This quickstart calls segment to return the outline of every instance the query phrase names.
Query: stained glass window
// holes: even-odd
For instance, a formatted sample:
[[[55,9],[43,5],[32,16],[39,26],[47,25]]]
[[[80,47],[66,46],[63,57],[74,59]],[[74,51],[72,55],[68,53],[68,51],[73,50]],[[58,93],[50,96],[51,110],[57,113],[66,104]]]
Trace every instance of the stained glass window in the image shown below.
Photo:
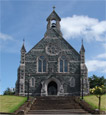
[[[60,60],[60,72],[63,72],[63,60]]]
[[[67,60],[64,60],[64,72],[68,72],[68,65]]]
[[[60,72],[68,72],[68,63],[65,57],[66,56],[62,56],[60,59]]]
[[[40,59],[39,61],[38,64],[39,62],[39,67],[38,71],[41,72],[42,72],[42,61]]]
[[[46,72],[46,60],[43,60],[43,72]]]
[[[38,60],[38,72],[46,72],[46,60],[44,56],[40,56]]]

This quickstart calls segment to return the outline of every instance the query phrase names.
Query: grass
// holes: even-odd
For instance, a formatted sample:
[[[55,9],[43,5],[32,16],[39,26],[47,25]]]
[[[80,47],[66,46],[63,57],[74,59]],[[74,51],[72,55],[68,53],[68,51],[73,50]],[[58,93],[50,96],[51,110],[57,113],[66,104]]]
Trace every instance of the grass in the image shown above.
[[[24,105],[24,102],[28,99],[26,97],[16,96],[11,96],[8,95],[4,96],[0,96],[0,112],[12,113],[18,109],[23,103]]]
[[[84,96],[84,99],[87,103],[91,105],[93,109],[98,109],[98,100],[99,102],[98,98],[94,95],[90,95],[88,96]],[[106,95],[103,95],[101,98],[101,109],[102,111],[106,111]]]

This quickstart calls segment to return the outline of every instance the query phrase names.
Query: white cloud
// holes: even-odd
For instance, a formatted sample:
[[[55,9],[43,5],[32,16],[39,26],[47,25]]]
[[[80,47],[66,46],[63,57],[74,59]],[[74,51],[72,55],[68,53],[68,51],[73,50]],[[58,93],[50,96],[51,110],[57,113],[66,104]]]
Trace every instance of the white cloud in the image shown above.
[[[100,54],[95,57],[101,59],[106,59],[106,53],[102,53],[104,54]]]
[[[103,46],[105,49],[106,51],[106,43],[104,43]]]
[[[19,53],[21,49],[23,42],[24,41],[20,41],[19,39],[16,39],[19,37],[15,37],[15,38],[12,36],[2,33],[0,33],[0,52],[13,53]],[[29,42],[26,41],[25,44],[26,50],[29,49],[27,50],[31,49],[32,46],[31,46]],[[17,51],[17,49],[18,49],[18,50]]]
[[[0,39],[5,41],[8,40],[12,40],[13,39],[12,36],[2,33],[0,33]]]
[[[106,73],[106,61],[100,60],[89,60],[86,62],[87,68],[88,66],[88,71],[91,72],[98,71],[99,72]]]
[[[0,41],[1,39],[0,44],[0,52],[3,52],[1,51],[11,53],[15,53],[20,52],[16,50],[19,49],[20,42],[17,40],[16,40],[11,36],[7,34],[1,33],[0,34]]]
[[[87,17],[89,16],[80,16],[74,15],[71,17],[62,18],[61,23],[61,29],[63,33],[64,38],[69,39],[81,37],[87,40],[88,41],[92,40],[101,41],[106,41],[106,21],[99,21],[98,19]]]

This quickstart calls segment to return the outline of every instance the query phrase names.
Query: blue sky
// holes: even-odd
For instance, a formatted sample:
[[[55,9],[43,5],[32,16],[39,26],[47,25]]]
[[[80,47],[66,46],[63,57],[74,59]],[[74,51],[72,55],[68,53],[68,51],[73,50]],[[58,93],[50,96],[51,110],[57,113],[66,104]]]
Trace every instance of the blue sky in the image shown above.
[[[90,76],[94,74],[98,76],[105,76],[106,78],[106,1],[104,0],[85,0],[87,1],[81,0],[13,0],[0,0],[0,6],[1,10],[0,15],[0,94],[8,87],[12,88],[15,87],[15,83],[17,79],[17,68],[19,67],[20,61],[20,50],[23,43],[23,37],[25,40],[25,46],[27,51],[28,51],[38,42],[44,37],[44,33],[46,32],[46,26],[47,24],[46,19],[52,11],[52,8],[55,4],[56,8],[56,11],[61,18],[62,19],[61,24],[61,30],[65,39],[79,52],[80,50],[81,44],[81,40],[83,37],[86,54],[85,52],[86,60],[86,64],[88,68],[89,74],[88,72],[88,76]]]

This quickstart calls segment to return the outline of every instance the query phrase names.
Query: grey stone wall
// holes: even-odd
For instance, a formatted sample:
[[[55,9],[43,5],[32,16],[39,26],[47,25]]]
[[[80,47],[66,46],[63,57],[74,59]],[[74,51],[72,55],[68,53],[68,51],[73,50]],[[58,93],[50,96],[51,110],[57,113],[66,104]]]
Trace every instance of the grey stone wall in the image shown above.
[[[37,96],[35,95],[39,95],[40,96],[44,89],[41,87],[45,86],[45,88],[47,84],[46,83],[42,86],[42,82],[47,80],[49,83],[49,79],[51,79],[53,77],[54,80],[57,80],[58,86],[63,88],[61,88],[60,87],[58,94],[67,95],[80,95],[81,90],[81,80],[82,74],[83,76],[82,70],[84,70],[84,86],[85,90],[83,91],[87,92],[88,90],[88,80],[87,75],[88,75],[86,66],[82,67],[82,62],[85,63],[84,61],[85,57],[84,56],[84,52],[80,52],[81,54],[78,53],[62,36],[62,34],[60,30],[60,26],[59,21],[61,20],[54,10],[49,17],[47,19],[48,23],[46,32],[43,39],[41,39],[27,54],[23,43],[23,45],[21,51],[21,62],[20,66],[18,70],[18,79],[16,85],[16,90],[17,94],[20,94],[20,82],[23,81],[24,92],[22,93],[25,95],[27,95],[28,91],[28,79],[30,80],[29,84],[31,84],[30,78],[31,80],[32,76],[35,80],[34,86],[30,85],[29,90],[30,95]],[[38,59],[40,56],[44,56],[46,59],[47,64],[46,65],[46,70],[48,70],[44,73],[39,73],[38,70]],[[59,61],[62,56],[66,56],[65,57],[68,62],[68,72],[62,72],[62,74],[59,70]],[[55,18],[56,22],[56,27],[51,27],[51,22],[52,18],[54,20]],[[21,75],[23,71],[24,75],[24,79],[22,81]],[[23,62],[24,66],[24,71],[21,65]],[[51,51],[52,48],[54,48],[54,52]],[[84,51],[84,47],[82,47],[83,50],[81,51]],[[44,92],[44,94],[46,90],[48,89],[46,88]],[[61,94],[61,89],[62,89],[62,93]],[[81,58],[82,56],[83,58],[83,59]]]
[[[64,91],[64,95],[80,95],[80,81],[79,77],[81,76],[77,75],[52,75],[52,77],[54,77],[60,81],[63,85]],[[33,96],[38,95],[40,96],[41,94],[41,89],[42,87],[41,82],[47,79],[47,76],[49,79],[49,76],[45,75],[46,76],[42,75],[38,76],[39,75],[34,76],[32,74],[31,78],[33,76],[35,78],[35,87],[30,87],[30,88],[29,92],[32,93]],[[70,86],[70,78],[73,77],[75,78],[75,86],[73,87]],[[28,89],[27,85],[26,85],[26,89],[25,91],[27,94],[27,87]],[[27,84],[27,77],[26,79],[26,84]]]
[[[40,42],[31,49],[25,56],[25,84],[27,84],[27,82],[29,74],[30,74],[30,78],[33,77],[35,78],[35,87],[30,87],[30,93],[32,93],[32,95],[40,95],[42,86],[41,83],[44,80],[49,79],[47,78],[51,77],[51,72],[52,74],[51,68],[51,66],[53,70],[53,74],[52,76],[59,80],[63,85],[64,90],[64,94],[69,95],[79,95],[80,93],[80,56],[66,41],[62,38],[55,39],[51,38],[43,38]],[[45,73],[37,73],[37,58],[41,57],[39,56],[45,56],[47,61],[47,70],[49,70]],[[68,61],[68,72],[66,73],[59,73],[58,69],[59,65],[58,66],[59,61],[59,57],[63,56],[64,55]],[[58,55],[53,55],[55,56],[49,55],[47,54],[46,49],[46,47],[51,43],[57,47],[58,45],[59,49],[58,47],[59,52]],[[73,77],[74,77],[75,81],[75,86],[73,87],[70,86],[70,78]],[[25,85],[25,91],[27,94],[27,85]]]

